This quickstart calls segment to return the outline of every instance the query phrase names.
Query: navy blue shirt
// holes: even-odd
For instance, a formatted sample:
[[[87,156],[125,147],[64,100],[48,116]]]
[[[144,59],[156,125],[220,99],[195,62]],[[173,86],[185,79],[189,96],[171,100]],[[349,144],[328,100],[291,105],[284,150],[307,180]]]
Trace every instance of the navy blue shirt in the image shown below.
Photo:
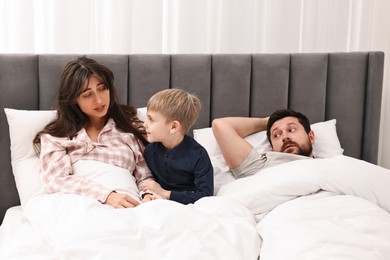
[[[172,149],[166,149],[161,142],[150,143],[146,147],[144,153],[144,157],[156,180],[160,184],[163,189],[171,191],[170,200],[176,201],[185,204],[193,203],[204,196],[212,196],[214,191],[213,168],[209,157],[206,150],[191,137],[186,135],[181,143]]]

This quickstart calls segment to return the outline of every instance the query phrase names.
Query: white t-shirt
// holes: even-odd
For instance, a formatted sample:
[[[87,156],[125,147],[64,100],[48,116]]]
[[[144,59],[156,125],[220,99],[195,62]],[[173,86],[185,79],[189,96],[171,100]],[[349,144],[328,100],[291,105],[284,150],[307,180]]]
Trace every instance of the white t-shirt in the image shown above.
[[[256,149],[252,149],[247,157],[240,166],[236,168],[231,170],[235,178],[239,178],[246,177],[252,175],[256,173],[260,170],[278,165],[282,163],[290,162],[296,160],[309,159],[313,159],[313,157],[299,155],[288,153],[277,152],[271,151],[263,153],[259,153]]]

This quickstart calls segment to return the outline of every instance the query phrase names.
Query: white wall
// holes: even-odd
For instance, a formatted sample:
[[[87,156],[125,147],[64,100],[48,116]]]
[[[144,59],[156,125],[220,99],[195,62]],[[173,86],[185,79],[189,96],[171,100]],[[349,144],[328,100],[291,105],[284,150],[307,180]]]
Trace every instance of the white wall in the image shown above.
[[[383,0],[385,1],[377,1],[375,4],[374,14],[375,14],[372,25],[372,29],[371,50],[381,50],[385,52],[385,61],[384,78],[381,119],[381,123],[379,153],[379,160],[378,164],[389,169],[390,169],[390,137],[388,134],[390,127],[390,25],[390,1]]]
[[[181,53],[263,53],[357,51],[379,50],[385,52],[385,70],[382,109],[382,118],[379,155],[379,164],[390,169],[390,138],[386,133],[390,126],[390,25],[390,1],[386,0],[117,0],[113,1],[97,0],[0,0],[0,53]]]

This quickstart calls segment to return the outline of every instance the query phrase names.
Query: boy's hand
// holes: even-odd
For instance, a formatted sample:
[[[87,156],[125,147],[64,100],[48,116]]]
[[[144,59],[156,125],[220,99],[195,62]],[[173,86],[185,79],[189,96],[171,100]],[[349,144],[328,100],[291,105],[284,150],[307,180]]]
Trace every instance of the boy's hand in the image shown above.
[[[147,190],[151,190],[159,194],[160,194],[160,192],[164,190],[162,188],[156,181],[152,180],[147,180],[149,181],[145,181],[143,186],[143,190],[145,191]]]
[[[143,203],[154,200],[159,199],[164,199],[163,197],[157,194],[146,194],[142,200]]]
[[[168,199],[170,198],[170,194],[171,192],[162,188],[156,181],[152,180],[147,180],[149,181],[145,181],[143,185],[143,191],[150,190],[156,193],[162,198]]]
[[[154,195],[152,194],[145,194],[142,200],[143,203],[146,202],[153,200],[154,200]]]

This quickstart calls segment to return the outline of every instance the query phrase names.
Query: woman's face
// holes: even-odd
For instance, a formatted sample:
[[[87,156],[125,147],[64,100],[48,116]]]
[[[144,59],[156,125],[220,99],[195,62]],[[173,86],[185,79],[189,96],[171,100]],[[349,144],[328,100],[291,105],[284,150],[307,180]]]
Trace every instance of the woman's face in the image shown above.
[[[96,76],[92,75],[89,79],[89,81],[86,81],[82,87],[82,93],[77,97],[76,102],[82,112],[86,114],[91,121],[95,121],[104,120],[108,110],[110,103],[110,93],[108,87]]]

